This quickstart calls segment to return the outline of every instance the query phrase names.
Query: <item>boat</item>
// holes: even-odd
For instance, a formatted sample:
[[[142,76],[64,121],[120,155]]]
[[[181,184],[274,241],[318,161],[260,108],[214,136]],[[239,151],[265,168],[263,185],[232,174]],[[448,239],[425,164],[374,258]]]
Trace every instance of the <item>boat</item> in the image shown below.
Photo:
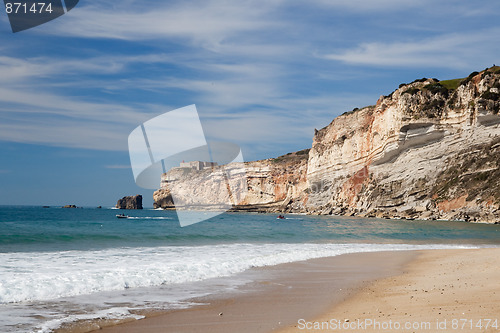
[[[279,219],[284,219],[286,218],[282,215],[280,215],[276,218]]]
[[[116,217],[119,218],[127,218],[130,216],[123,214],[117,214]]]

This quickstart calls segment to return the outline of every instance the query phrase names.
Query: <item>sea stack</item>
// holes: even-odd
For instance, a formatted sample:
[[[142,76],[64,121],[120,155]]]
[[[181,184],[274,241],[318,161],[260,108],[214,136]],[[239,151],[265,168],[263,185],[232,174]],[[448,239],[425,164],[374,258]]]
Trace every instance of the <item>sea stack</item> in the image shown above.
[[[116,205],[116,208],[123,209],[143,209],[142,202],[142,195],[137,195],[133,196],[126,196],[121,199],[119,199]]]

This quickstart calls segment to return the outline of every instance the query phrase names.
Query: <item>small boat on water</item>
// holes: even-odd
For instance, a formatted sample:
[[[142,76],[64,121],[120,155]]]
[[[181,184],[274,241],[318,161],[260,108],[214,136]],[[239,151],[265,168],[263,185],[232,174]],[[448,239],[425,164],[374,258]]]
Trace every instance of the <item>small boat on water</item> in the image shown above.
[[[130,216],[123,214],[117,214],[116,217],[119,218],[127,218]]]

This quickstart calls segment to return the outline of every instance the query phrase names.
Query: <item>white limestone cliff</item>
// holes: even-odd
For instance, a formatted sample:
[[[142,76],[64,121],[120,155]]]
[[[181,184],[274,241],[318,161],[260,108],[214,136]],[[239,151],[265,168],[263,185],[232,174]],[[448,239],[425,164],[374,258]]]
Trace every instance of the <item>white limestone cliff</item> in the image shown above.
[[[500,75],[498,69],[472,75],[454,89],[446,89],[447,82],[439,83],[432,79],[418,81],[408,85],[403,85],[389,96],[380,98],[375,106],[367,107],[338,117],[326,127],[316,133],[309,156],[307,178],[312,190],[308,198],[308,211],[317,213],[420,218],[437,218],[496,221],[498,217],[499,199],[497,182],[495,176],[498,167],[500,133],[499,98]],[[481,160],[484,164],[474,164],[472,168],[463,168],[463,164]],[[446,175],[454,169],[456,173],[451,180]],[[471,182],[476,175],[482,176]]]
[[[375,105],[348,112],[334,119],[329,125],[315,133],[311,149],[267,160],[251,162],[229,168],[245,168],[248,181],[248,193],[244,199],[233,208],[239,210],[370,216],[395,218],[456,219],[485,222],[500,222],[500,67],[493,67],[480,73],[473,73],[467,79],[438,82],[434,79],[424,79],[402,85],[389,96],[381,96]],[[168,190],[168,176],[164,175],[164,182],[161,189],[155,193],[155,206],[168,208],[173,206]]]

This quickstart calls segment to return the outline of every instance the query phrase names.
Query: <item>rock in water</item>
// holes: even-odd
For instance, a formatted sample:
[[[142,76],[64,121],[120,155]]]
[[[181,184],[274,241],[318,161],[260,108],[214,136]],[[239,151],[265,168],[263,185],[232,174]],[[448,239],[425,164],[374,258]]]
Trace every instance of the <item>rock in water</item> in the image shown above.
[[[116,208],[123,209],[143,209],[142,202],[142,195],[137,195],[133,196],[126,196],[121,199],[119,199],[116,205]]]

